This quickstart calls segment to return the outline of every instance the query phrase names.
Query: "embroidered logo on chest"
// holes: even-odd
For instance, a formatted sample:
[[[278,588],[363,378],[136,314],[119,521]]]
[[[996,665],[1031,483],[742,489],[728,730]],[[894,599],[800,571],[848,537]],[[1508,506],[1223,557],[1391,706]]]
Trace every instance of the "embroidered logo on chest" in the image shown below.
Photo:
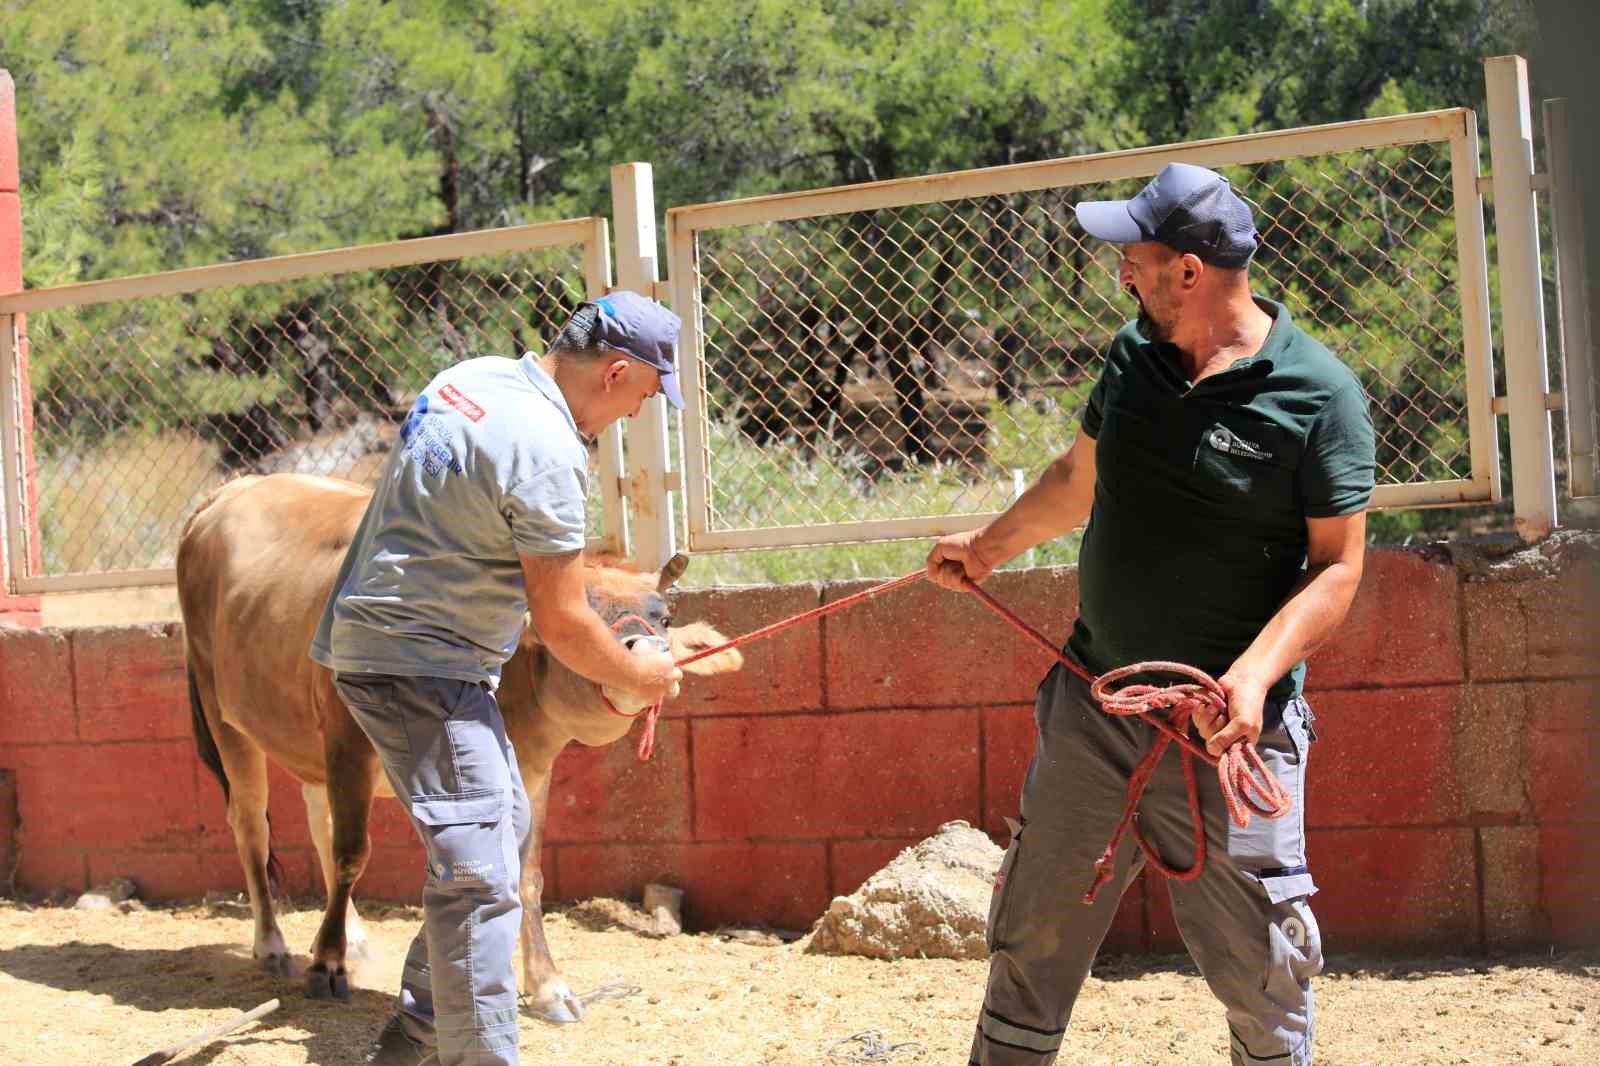
[[[1210,430],[1206,438],[1206,443],[1212,448],[1223,453],[1256,460],[1272,459],[1272,453],[1251,442],[1239,437],[1226,427],[1218,426]]]

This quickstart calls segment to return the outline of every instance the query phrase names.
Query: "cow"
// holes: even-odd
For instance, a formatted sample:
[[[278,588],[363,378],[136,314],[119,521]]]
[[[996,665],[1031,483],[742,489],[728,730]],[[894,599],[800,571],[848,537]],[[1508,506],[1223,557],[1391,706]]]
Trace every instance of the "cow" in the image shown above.
[[[290,974],[289,953],[272,909],[275,866],[269,846],[267,759],[277,763],[301,781],[311,833],[325,881],[328,900],[304,976],[312,998],[350,998],[346,958],[363,955],[366,941],[350,897],[371,852],[367,829],[371,799],[393,794],[370,743],[334,689],[332,672],[307,657],[317,623],[372,492],[352,482],[288,473],[245,477],[226,483],[203,501],[182,530],[176,561],[178,593],[184,623],[193,726],[200,756],[221,783],[254,917],[253,955],[269,973]],[[609,709],[597,686],[564,667],[540,643],[530,623],[503,672],[497,696],[531,804],[533,840],[524,857],[521,883],[523,984],[532,1012],[556,1022],[578,1021],[583,1008],[555,966],[543,931],[539,858],[553,762],[570,740],[589,746],[606,745],[626,735],[634,721]],[[658,575],[638,572],[611,560],[586,560],[586,581],[590,602],[609,624],[636,616],[621,628],[639,629],[638,617],[665,635],[676,658],[725,642],[709,624],[671,625],[664,595],[688,562],[678,555]],[[705,675],[737,670],[743,663],[737,650],[726,651],[687,666],[686,672]]]

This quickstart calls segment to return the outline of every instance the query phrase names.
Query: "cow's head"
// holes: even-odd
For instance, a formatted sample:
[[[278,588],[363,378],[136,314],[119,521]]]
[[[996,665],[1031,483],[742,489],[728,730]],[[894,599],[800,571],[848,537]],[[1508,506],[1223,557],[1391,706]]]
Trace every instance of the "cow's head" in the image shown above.
[[[590,605],[614,632],[618,640],[641,654],[647,650],[667,650],[678,660],[729,639],[705,622],[683,622],[673,617],[669,590],[689,564],[687,556],[675,554],[658,574],[641,570],[608,554],[586,557],[586,587]],[[529,619],[516,659],[524,660],[537,704],[549,708],[577,711],[601,708],[595,687],[567,671],[543,647]],[[735,671],[743,666],[743,656],[734,648],[683,667],[687,674],[706,676]],[[517,683],[513,677],[521,663],[507,663],[507,683]]]

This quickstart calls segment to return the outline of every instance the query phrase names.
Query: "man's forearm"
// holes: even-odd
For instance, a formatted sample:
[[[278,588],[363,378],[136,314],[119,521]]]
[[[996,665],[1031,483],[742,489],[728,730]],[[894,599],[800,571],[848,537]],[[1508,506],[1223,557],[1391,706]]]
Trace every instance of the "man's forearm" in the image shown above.
[[[543,612],[534,621],[540,640],[569,669],[600,684],[627,691],[636,691],[647,687],[652,681],[641,668],[636,657],[621,644],[599,616],[587,608],[580,610],[553,609]]]
[[[1343,621],[1354,598],[1361,576],[1360,568],[1341,561],[1335,561],[1309,570],[1257,637],[1227,672],[1232,676],[1252,678],[1264,687],[1272,684],[1323,644]]]
[[[1092,464],[1086,469],[1086,461],[1076,447],[1053,461],[1037,482],[982,531],[972,545],[985,561],[996,567],[1029,549],[1073,530],[1086,521],[1092,505],[1094,485]]]

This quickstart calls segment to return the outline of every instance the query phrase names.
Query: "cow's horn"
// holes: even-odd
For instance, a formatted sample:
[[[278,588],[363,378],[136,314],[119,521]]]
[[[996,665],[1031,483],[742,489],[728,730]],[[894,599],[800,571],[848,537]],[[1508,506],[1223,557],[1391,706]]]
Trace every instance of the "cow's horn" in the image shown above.
[[[681,576],[685,571],[689,563],[689,557],[683,553],[675,553],[662,568],[659,574],[658,585],[658,592],[664,592],[672,586]]]

